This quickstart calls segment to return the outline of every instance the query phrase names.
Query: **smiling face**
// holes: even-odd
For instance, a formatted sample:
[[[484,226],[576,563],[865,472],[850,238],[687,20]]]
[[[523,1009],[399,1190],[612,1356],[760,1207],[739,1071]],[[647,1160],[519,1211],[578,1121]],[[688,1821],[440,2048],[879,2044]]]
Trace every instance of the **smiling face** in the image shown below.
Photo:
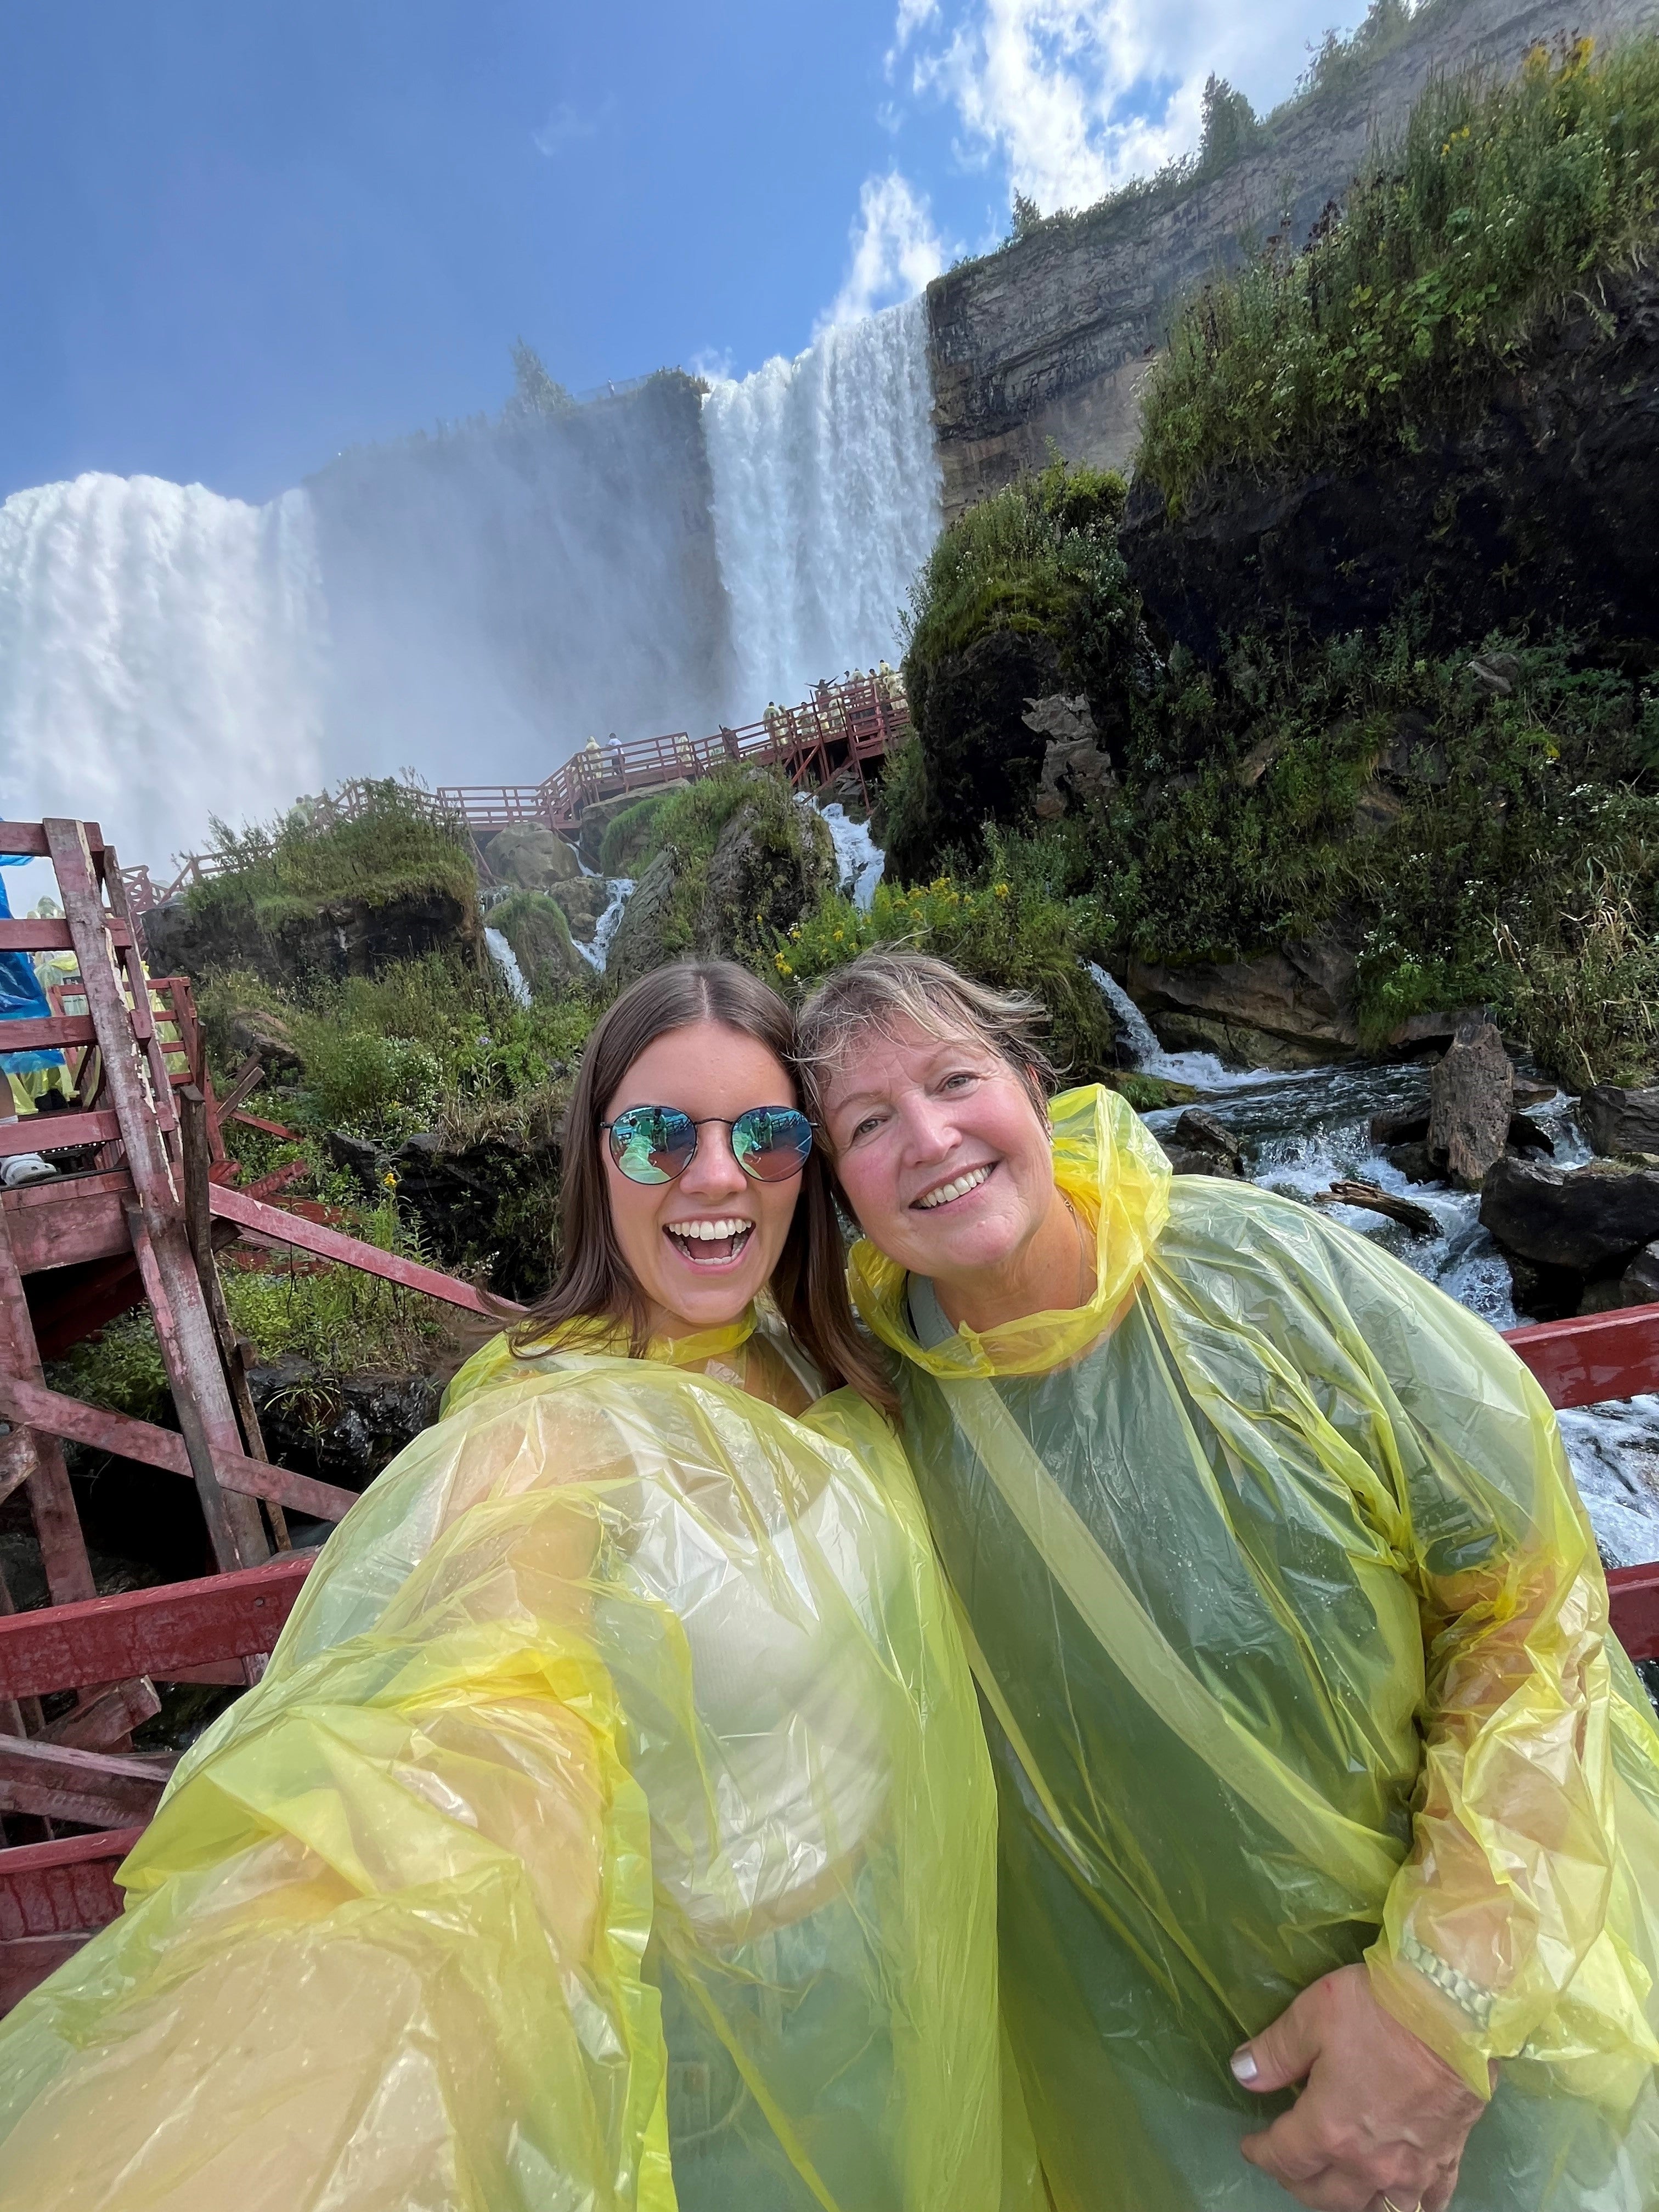
[[[605,1136],[598,1137],[614,1231],[624,1261],[646,1297],[650,1334],[673,1336],[727,1324],[741,1316],[777,1267],[800,1189],[800,1176],[769,1183],[745,1176],[732,1154],[728,1123],[750,1107],[795,1105],[794,1084],[779,1060],[760,1042],[722,1024],[707,1020],[662,1035],[640,1053],[602,1111],[607,1123],[632,1105],[677,1107],[699,1123],[697,1152],[690,1166],[675,1182],[641,1185],[629,1181],[615,1164]]]
[[[1079,1261],[1076,1231],[1055,1189],[1048,1129],[1030,1088],[993,1046],[969,1034],[934,1036],[906,1019],[886,1033],[872,1025],[852,1041],[824,1083],[824,1120],[840,1182],[866,1235],[880,1251],[913,1273],[933,1279],[949,1317],[983,1328],[1001,1319],[1077,1302]]]

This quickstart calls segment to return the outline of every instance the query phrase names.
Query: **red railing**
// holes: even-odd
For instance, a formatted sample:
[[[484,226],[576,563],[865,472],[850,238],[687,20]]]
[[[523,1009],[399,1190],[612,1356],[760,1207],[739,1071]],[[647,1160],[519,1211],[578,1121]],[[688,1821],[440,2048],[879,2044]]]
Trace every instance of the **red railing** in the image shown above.
[[[434,813],[484,834],[532,820],[562,832],[574,829],[589,803],[701,777],[729,763],[778,767],[796,789],[818,789],[850,768],[863,783],[864,764],[884,755],[909,728],[908,708],[897,677],[888,672],[820,685],[811,698],[792,708],[771,708],[761,720],[696,739],[684,732],[589,744],[539,783],[441,787],[430,796]],[[174,878],[158,889],[144,865],[122,871],[131,911],[142,914],[239,865],[234,854],[182,855]],[[372,786],[355,780],[311,805],[331,819],[354,819],[368,805]]]

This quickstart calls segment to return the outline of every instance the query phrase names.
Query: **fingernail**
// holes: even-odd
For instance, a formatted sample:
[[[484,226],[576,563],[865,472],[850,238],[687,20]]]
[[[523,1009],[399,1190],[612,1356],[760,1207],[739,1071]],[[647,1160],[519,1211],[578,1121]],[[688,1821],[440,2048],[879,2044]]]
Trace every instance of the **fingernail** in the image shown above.
[[[1233,2075],[1241,2084],[1249,2085],[1254,2083],[1258,2075],[1259,2069],[1248,2043],[1232,2053],[1230,2063]]]

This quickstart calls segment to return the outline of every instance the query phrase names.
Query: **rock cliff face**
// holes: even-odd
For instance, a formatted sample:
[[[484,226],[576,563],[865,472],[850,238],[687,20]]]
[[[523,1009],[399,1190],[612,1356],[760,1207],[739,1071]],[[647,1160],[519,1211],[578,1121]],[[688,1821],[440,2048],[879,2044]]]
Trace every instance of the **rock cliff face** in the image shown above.
[[[1124,556],[1148,608],[1171,636],[1207,658],[1224,634],[1273,620],[1286,608],[1317,635],[1341,633],[1385,620],[1407,592],[1420,593],[1434,634],[1449,641],[1531,621],[1654,647],[1659,641],[1659,552],[1650,524],[1659,494],[1659,277],[1643,270],[1609,280],[1594,310],[1584,305],[1534,344],[1525,363],[1409,454],[1397,446],[1282,482],[1263,483],[1247,471],[1225,471],[1203,485],[1174,522],[1156,485],[1138,479],[1121,532]]]
[[[1374,137],[1397,131],[1431,75],[1473,64],[1510,71],[1534,44],[1586,33],[1601,41],[1659,22],[1659,0],[1435,0],[1413,34],[1345,87],[1303,103],[1278,118],[1268,140],[1212,176],[1150,189],[1068,224],[1055,225],[934,281],[927,297],[936,426],[947,518],[1043,460],[1051,438],[1069,460],[1121,467],[1132,456],[1137,436],[1137,389],[1146,364],[1163,342],[1172,308],[1218,268],[1231,267],[1270,234],[1304,240],[1326,205],[1346,191]]]

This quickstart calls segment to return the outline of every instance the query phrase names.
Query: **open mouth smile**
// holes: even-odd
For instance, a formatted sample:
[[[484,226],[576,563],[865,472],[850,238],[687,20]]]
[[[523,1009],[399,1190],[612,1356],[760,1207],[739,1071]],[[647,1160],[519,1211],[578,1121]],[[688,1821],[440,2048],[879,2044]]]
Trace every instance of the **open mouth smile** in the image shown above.
[[[664,1232],[680,1257],[696,1268],[710,1270],[732,1264],[741,1257],[754,1233],[754,1222],[736,1218],[723,1218],[711,1220],[684,1220],[664,1224]]]
[[[920,1210],[937,1210],[950,1206],[982,1186],[994,1171],[996,1163],[990,1163],[964,1171],[957,1176],[929,1191],[913,1203],[915,1208]]]

